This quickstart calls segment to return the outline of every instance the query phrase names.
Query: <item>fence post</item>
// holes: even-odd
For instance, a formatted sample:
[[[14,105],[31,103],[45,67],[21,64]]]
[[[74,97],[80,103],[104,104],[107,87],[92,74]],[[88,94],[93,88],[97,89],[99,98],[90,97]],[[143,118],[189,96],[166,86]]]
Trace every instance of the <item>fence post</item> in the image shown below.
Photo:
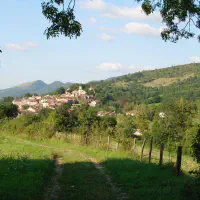
[[[149,157],[149,163],[151,163],[151,157],[152,151],[153,141],[153,137],[151,137],[150,144]]]
[[[142,161],[144,149],[146,141],[146,137],[143,142],[141,152],[140,161]]]
[[[72,143],[72,133],[70,133],[70,139]]]
[[[86,132],[85,139],[85,144],[88,145],[88,134]]]
[[[100,139],[99,144],[100,148],[102,145],[102,135],[100,135]]]
[[[136,138],[134,138],[133,143],[133,155],[137,154],[136,153]]]
[[[98,148],[99,144],[98,137],[96,136],[95,135],[96,145],[95,147]]]
[[[116,152],[118,152],[118,148],[119,144],[117,141],[116,146]]]
[[[159,165],[162,165],[163,161],[163,155],[164,147],[164,143],[162,143],[160,147],[160,156]]]
[[[182,146],[178,146],[177,155],[177,159],[176,166],[177,176],[180,176],[181,174],[181,167],[182,153]]]
[[[110,136],[108,136],[108,152],[110,149]]]
[[[80,144],[82,144],[82,133],[80,136]]]

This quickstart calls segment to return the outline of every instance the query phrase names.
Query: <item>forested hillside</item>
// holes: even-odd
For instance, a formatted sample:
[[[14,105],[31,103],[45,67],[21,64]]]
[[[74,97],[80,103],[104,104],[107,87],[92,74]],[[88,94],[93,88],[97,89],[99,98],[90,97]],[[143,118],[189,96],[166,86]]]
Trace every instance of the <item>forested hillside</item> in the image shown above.
[[[168,101],[169,99],[182,97],[188,100],[195,100],[200,97],[200,64],[190,64],[186,65],[183,65],[149,71],[145,71],[126,75],[115,78],[108,80],[97,82],[92,82],[87,85],[94,87],[96,91],[97,98],[105,102],[114,101],[120,103],[121,101],[125,101],[132,102],[136,104],[144,103],[148,104],[157,103],[164,101]]]

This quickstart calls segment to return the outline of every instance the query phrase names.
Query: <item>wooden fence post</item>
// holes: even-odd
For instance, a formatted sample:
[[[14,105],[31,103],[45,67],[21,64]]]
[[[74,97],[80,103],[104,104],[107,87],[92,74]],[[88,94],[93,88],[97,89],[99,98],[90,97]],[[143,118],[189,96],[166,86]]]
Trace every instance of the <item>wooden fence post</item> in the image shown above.
[[[149,157],[149,163],[151,163],[151,159],[152,151],[153,141],[153,137],[151,137],[150,144]]]
[[[110,149],[110,136],[108,136],[108,152]]]
[[[101,148],[102,145],[102,135],[100,135],[100,141],[99,144]]]
[[[136,138],[134,138],[133,143],[133,155],[137,154],[136,153]]]
[[[80,144],[82,144],[82,133],[80,136]]]
[[[95,147],[98,148],[99,144],[98,137],[96,136],[95,135],[96,145]]]
[[[162,165],[163,163],[163,155],[164,147],[164,143],[162,143],[160,147],[160,156],[159,165]]]
[[[179,146],[177,152],[177,159],[176,166],[177,176],[180,176],[181,174],[181,167],[182,153],[182,146]]]
[[[141,152],[140,161],[142,162],[143,155],[144,149],[146,142],[146,137],[143,142]]]
[[[70,133],[70,139],[72,143],[72,133]]]
[[[85,139],[85,144],[88,145],[88,134],[86,132]]]
[[[116,146],[116,152],[118,152],[118,148],[119,144],[117,141]]]

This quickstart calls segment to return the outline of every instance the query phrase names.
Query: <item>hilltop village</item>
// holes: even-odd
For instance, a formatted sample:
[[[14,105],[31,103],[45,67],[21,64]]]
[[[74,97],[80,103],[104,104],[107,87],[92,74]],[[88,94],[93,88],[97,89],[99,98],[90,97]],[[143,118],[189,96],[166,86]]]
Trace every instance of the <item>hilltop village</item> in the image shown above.
[[[71,104],[73,108],[74,107],[77,106],[81,106],[80,101],[83,101],[89,105],[89,106],[94,107],[96,106],[97,102],[94,95],[87,95],[87,91],[83,90],[81,86],[79,86],[79,89],[71,92],[70,93],[68,89],[64,94],[58,95],[52,95],[38,96],[34,96],[26,98],[19,98],[15,99],[12,103],[18,106],[19,113],[23,114],[34,113],[36,114],[40,112],[40,110],[44,108],[55,109],[60,106],[66,103]],[[92,88],[88,89],[91,90],[95,90]]]

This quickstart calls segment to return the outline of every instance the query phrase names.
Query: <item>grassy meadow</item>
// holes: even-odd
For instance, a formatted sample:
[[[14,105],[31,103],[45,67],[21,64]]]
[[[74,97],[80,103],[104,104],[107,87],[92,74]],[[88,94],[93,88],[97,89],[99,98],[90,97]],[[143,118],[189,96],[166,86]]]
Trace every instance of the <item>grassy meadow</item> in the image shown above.
[[[56,198],[51,198],[63,200],[67,199],[86,200],[102,200],[107,199],[111,200],[120,199],[163,200],[168,199],[173,200],[192,199],[198,199],[197,195],[198,189],[195,183],[195,178],[189,175],[187,169],[181,177],[176,176],[175,168],[171,164],[166,164],[161,167],[155,163],[149,164],[146,162],[141,162],[129,153],[100,150],[98,149],[71,144],[63,141],[54,139],[41,141],[30,139],[20,136],[6,135],[2,133],[0,136],[0,199],[9,200],[24,200],[28,199],[35,200],[46,199],[45,196],[53,186],[52,178],[55,174],[54,155],[57,155],[62,158],[61,169],[62,167],[62,173],[58,180],[60,189]],[[104,173],[97,169],[91,159],[95,159],[104,169]],[[116,189],[113,191],[113,186],[107,179],[109,176]],[[121,194],[126,194],[126,198]]]

